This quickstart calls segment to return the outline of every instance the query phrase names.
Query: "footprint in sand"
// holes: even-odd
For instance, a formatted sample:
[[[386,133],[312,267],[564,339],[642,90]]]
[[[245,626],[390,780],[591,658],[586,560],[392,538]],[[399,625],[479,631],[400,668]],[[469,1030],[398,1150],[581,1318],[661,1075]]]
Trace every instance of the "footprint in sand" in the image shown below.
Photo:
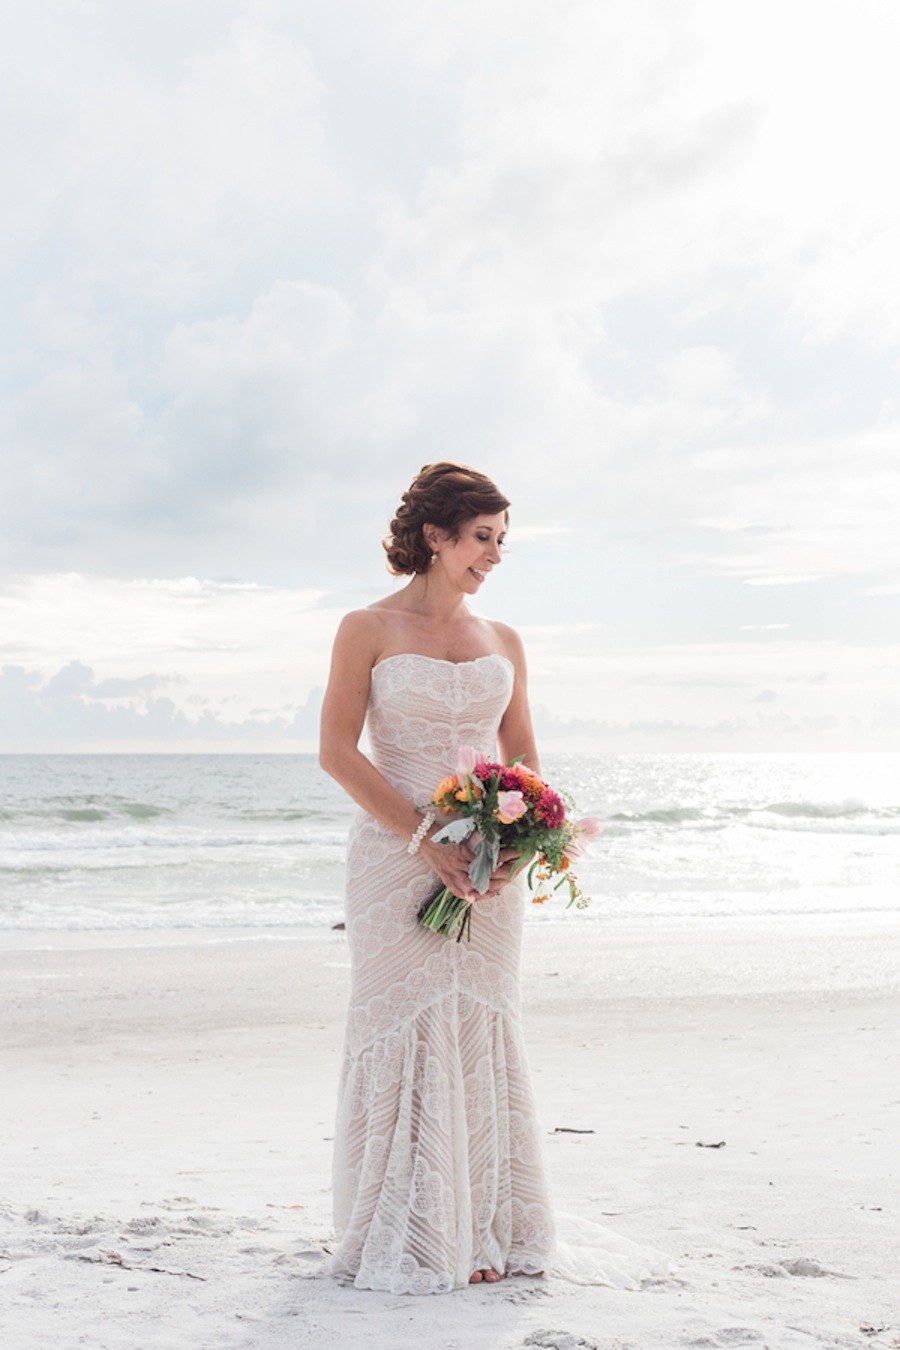
[[[539,1330],[530,1334],[525,1340],[524,1345],[529,1350],[533,1347],[538,1347],[542,1350],[601,1350],[597,1344],[568,1332],[559,1330]]]
[[[779,1263],[789,1275],[801,1277],[819,1278],[826,1277],[842,1279],[851,1279],[855,1277],[825,1268],[815,1261],[807,1258],[797,1258],[783,1261]]]
[[[768,1278],[783,1278],[787,1276],[810,1278],[854,1279],[854,1276],[831,1270],[808,1258],[796,1258],[772,1263],[750,1263],[735,1267],[736,1270],[744,1270],[762,1275]]]
[[[761,1334],[753,1329],[742,1327],[725,1327],[710,1335],[697,1338],[683,1343],[693,1350],[720,1350],[724,1346],[738,1347],[756,1342],[762,1339]]]

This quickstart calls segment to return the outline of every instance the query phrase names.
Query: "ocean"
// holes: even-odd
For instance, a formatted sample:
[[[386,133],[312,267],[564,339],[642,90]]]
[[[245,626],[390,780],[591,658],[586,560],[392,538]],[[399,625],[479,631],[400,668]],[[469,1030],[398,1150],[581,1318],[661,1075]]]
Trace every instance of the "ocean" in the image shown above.
[[[82,755],[0,755],[0,944],[4,931],[320,928],[341,919],[344,845],[355,807],[309,755]],[[609,917],[729,918],[775,915],[853,915],[897,910],[900,894],[900,754],[662,754],[547,757],[545,776],[574,795],[580,814],[597,814],[604,829],[577,871],[591,905],[577,921],[601,922]],[[529,923],[571,922],[561,898],[527,910]]]

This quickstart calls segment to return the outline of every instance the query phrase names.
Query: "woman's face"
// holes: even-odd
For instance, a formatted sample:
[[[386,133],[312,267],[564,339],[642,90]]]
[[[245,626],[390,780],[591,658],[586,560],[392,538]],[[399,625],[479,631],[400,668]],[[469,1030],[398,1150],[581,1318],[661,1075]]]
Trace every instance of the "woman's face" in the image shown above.
[[[480,515],[461,523],[456,540],[441,532],[434,548],[438,555],[434,565],[445,568],[450,578],[469,594],[476,594],[492,569],[502,561],[501,551],[508,524],[506,512],[493,515]]]

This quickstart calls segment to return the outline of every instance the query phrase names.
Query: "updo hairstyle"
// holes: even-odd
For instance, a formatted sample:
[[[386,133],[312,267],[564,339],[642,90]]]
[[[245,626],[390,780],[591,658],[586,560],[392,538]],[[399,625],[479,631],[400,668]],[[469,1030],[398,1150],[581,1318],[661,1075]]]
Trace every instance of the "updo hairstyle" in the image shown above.
[[[403,496],[390,526],[390,535],[382,542],[387,554],[388,571],[397,576],[429,572],[432,560],[431,551],[423,536],[423,525],[437,525],[453,539],[458,538],[459,525],[479,515],[493,515],[509,509],[509,501],[486,475],[464,465],[451,462],[438,462],[423,467]]]

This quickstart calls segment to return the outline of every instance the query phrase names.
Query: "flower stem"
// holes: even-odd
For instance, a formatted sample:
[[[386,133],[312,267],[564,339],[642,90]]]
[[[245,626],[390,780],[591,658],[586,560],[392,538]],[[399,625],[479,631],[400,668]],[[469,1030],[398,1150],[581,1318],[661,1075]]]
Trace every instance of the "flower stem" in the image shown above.
[[[437,895],[425,901],[419,911],[418,918],[423,925],[435,932],[448,937],[453,936],[458,927],[457,941],[466,932],[471,921],[471,903],[455,895],[447,888],[443,888]]]

